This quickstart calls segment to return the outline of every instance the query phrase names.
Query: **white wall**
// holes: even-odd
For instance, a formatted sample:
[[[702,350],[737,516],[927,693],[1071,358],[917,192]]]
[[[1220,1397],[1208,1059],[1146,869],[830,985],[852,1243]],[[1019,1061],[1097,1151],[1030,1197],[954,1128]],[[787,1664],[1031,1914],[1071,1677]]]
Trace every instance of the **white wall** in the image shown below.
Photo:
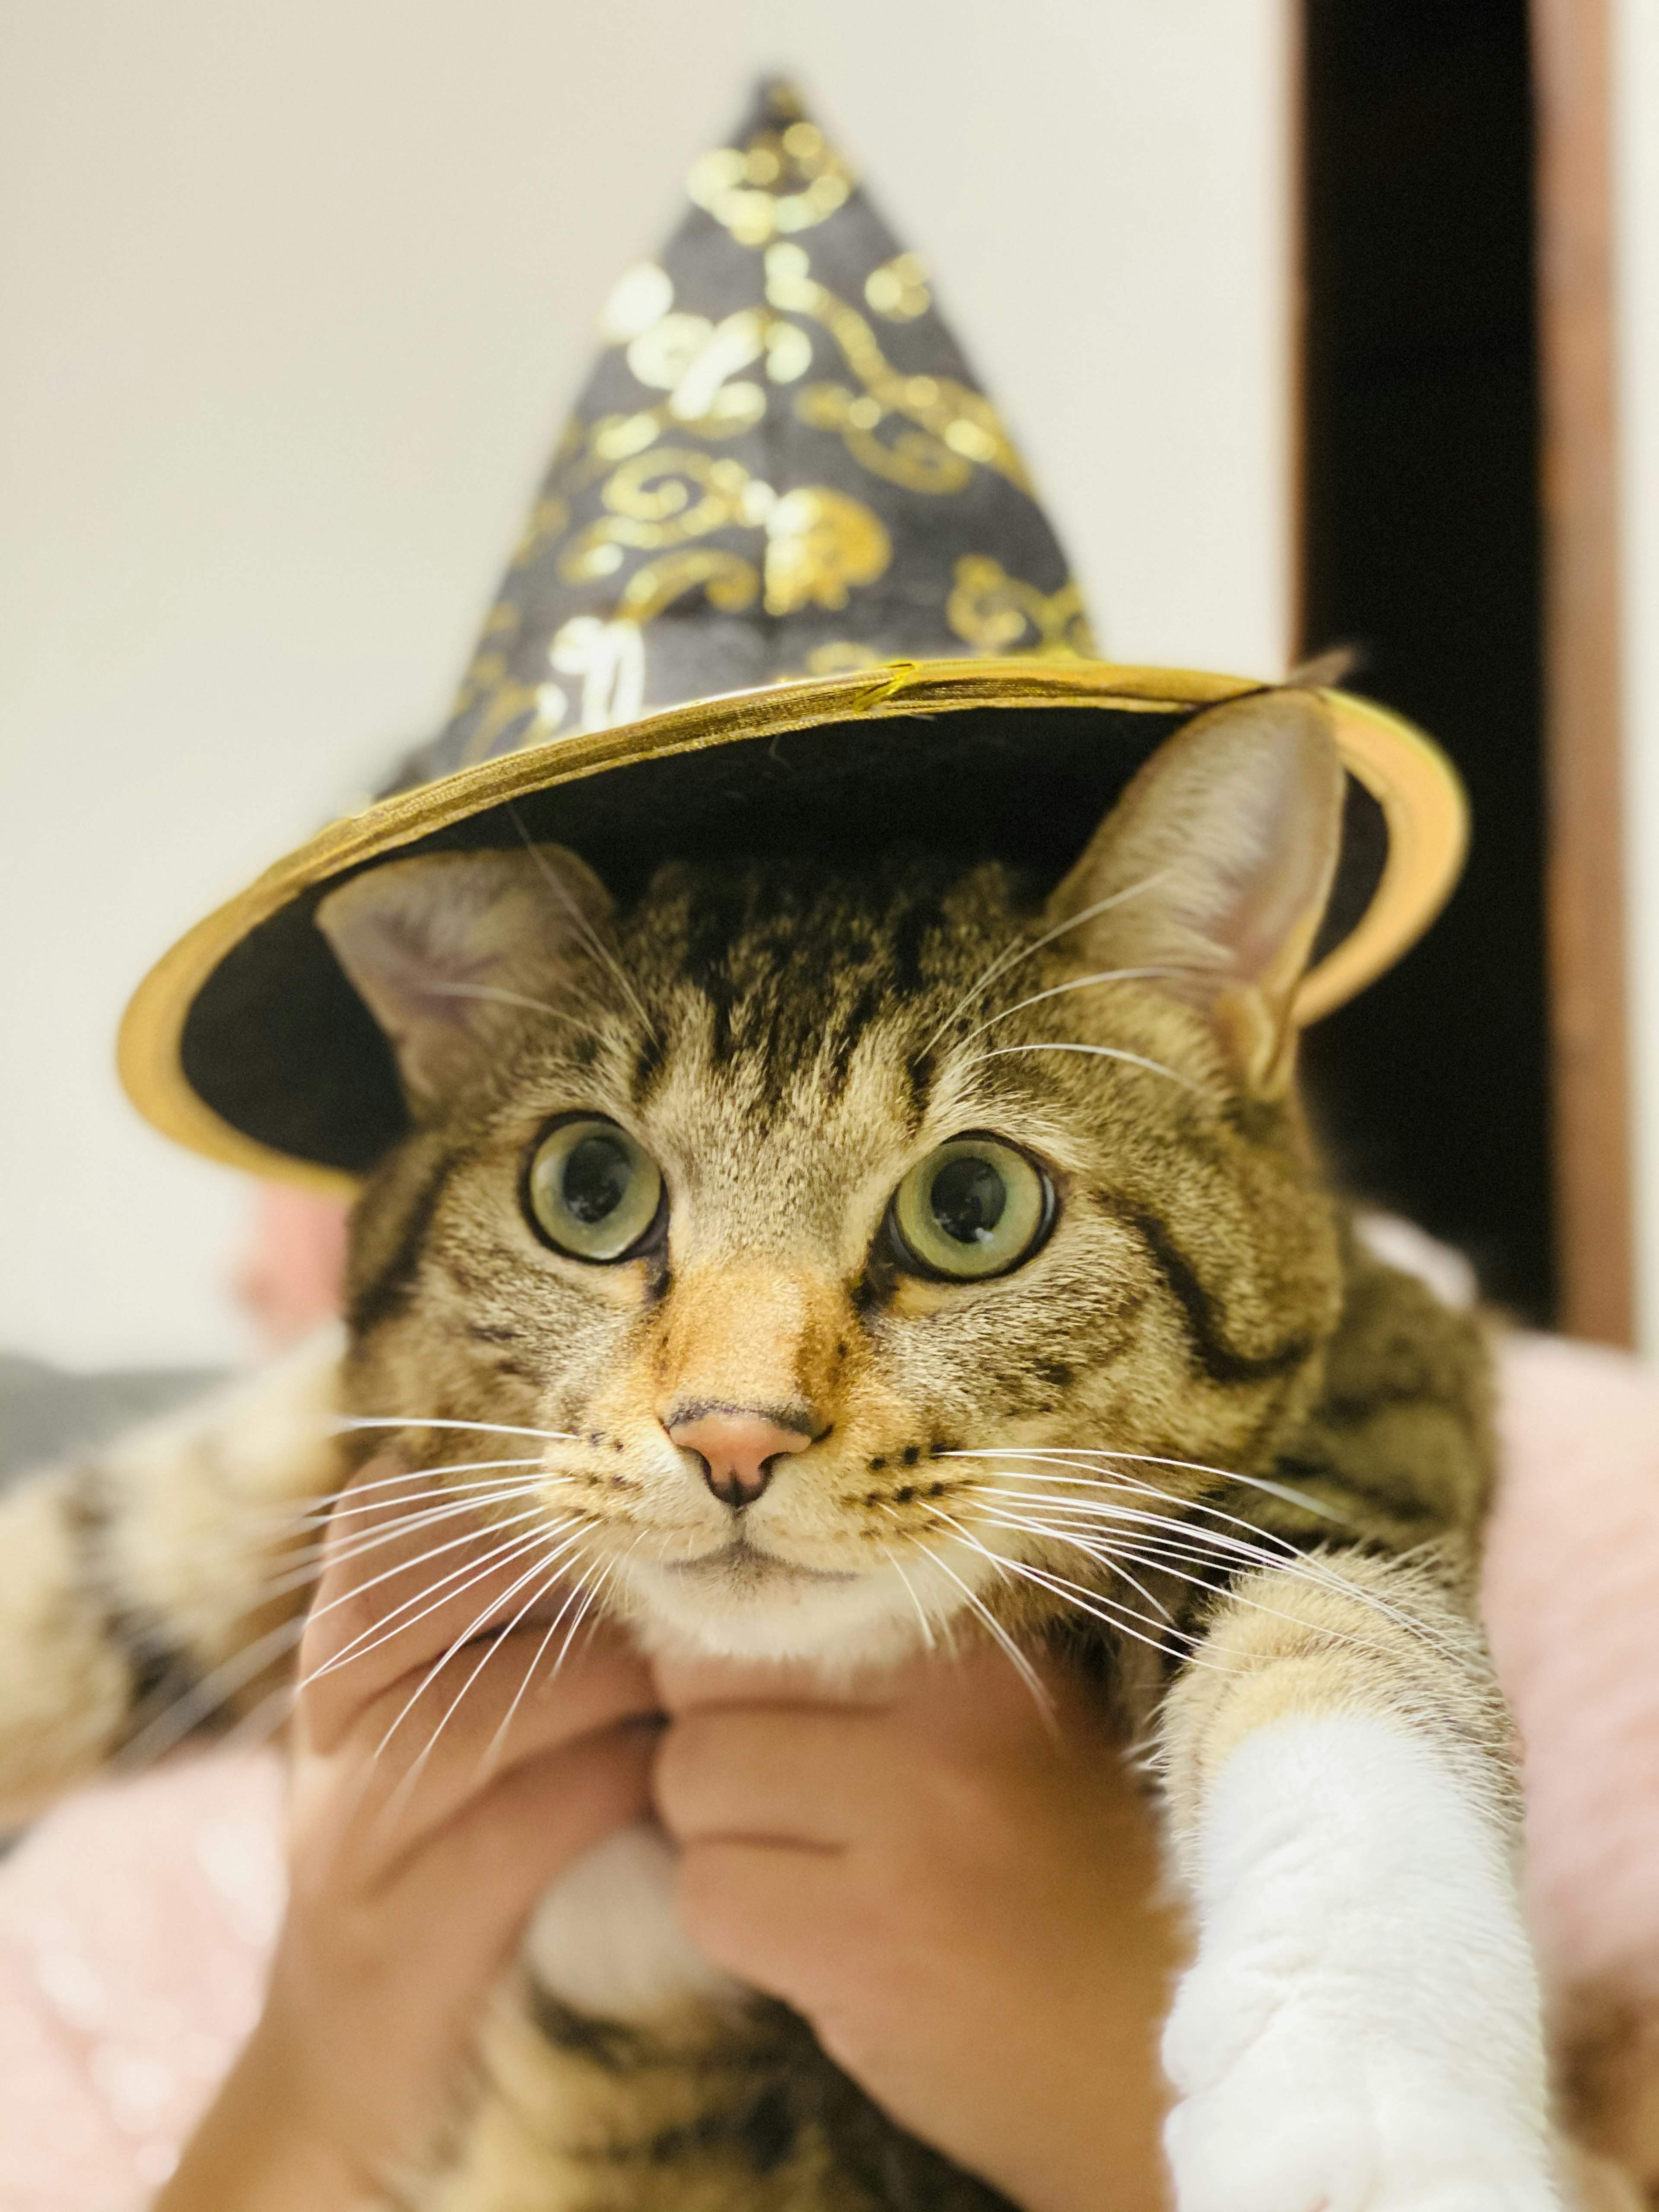
[[[1614,0],[1615,179],[1618,230],[1623,517],[1623,600],[1628,789],[1627,842],[1634,1059],[1638,1304],[1641,1347],[1659,1358],[1659,0]]]
[[[152,1137],[116,1091],[111,1042],[130,988],[173,938],[439,721],[551,438],[588,358],[593,316],[614,276],[665,233],[690,159],[723,134],[758,69],[788,67],[938,275],[945,306],[1038,471],[1115,656],[1268,672],[1283,665],[1290,621],[1289,10],[1274,0],[9,0],[0,18],[0,1346],[86,1364],[229,1357],[241,1342],[220,1280],[246,1196],[236,1179]]]

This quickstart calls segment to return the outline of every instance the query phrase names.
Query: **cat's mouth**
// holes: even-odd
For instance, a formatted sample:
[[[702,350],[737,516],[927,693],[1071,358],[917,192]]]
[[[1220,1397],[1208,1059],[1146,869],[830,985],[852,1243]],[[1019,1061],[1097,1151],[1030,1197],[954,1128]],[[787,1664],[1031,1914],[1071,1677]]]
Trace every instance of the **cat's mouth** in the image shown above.
[[[679,1576],[716,1577],[728,1584],[735,1583],[747,1589],[793,1579],[820,1583],[848,1583],[861,1579],[855,1572],[817,1569],[782,1558],[753,1545],[741,1533],[730,1542],[687,1560],[663,1564],[666,1571]]]

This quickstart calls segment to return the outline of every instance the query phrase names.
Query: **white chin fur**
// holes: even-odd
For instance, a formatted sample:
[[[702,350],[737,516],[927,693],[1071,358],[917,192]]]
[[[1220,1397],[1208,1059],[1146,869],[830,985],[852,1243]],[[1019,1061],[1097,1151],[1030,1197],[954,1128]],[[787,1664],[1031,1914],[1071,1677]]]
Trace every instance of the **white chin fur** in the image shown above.
[[[709,1656],[745,1660],[820,1661],[840,1666],[892,1665],[908,1656],[926,1641],[915,1601],[891,1571],[860,1575],[855,1580],[783,1585],[777,1591],[734,1595],[654,1565],[634,1561],[623,1574],[633,1630],[648,1653],[689,1648]],[[945,1615],[930,1606],[930,1628],[944,1625]]]

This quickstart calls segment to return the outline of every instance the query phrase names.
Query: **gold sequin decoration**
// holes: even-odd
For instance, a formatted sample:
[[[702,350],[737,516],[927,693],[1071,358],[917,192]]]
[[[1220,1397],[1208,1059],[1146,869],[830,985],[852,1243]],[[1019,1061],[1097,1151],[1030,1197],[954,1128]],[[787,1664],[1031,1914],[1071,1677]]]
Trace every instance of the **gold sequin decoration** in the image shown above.
[[[889,320],[901,323],[915,319],[927,312],[932,304],[932,295],[927,280],[929,271],[922,255],[910,250],[899,253],[872,271],[864,283],[865,298],[872,311]]]
[[[515,551],[508,579],[550,550],[565,582],[617,580],[612,613],[573,616],[546,648],[555,680],[519,682],[508,672],[523,614],[507,594],[491,612],[453,713],[476,716],[465,758],[538,742],[568,726],[574,707],[584,728],[599,727],[638,711],[644,678],[644,629],[684,594],[702,589],[715,610],[738,614],[761,601],[774,617],[814,606],[836,611],[890,567],[893,546],[882,519],[858,498],[820,484],[779,492],[730,454],[697,451],[688,438],[718,447],[765,420],[770,386],[792,386],[796,419],[838,437],[861,470],[911,493],[943,497],[966,489],[977,465],[1030,492],[1025,470],[994,406],[981,394],[949,378],[903,373],[891,364],[865,313],[813,279],[808,253],[791,238],[832,216],[853,191],[852,173],[814,125],[785,109],[742,147],[715,149],[692,169],[690,194],[743,245],[764,251],[765,303],[715,319],[679,305],[669,272],[654,260],[636,264],[614,287],[600,325],[639,384],[664,396],[654,404],[568,427],[555,462],[559,491],[543,493]],[[1074,584],[1048,598],[983,555],[959,560],[945,613],[953,633],[978,652],[1083,655],[1094,650]],[[913,322],[932,307],[927,266],[919,253],[899,252],[865,278],[862,304],[887,323]],[[815,647],[805,672],[818,674],[886,665],[884,656],[853,638]],[[807,324],[824,330],[845,366],[848,380],[804,380],[814,362],[814,341]],[[734,528],[764,534],[757,558],[700,541]],[[605,511],[560,544],[571,526],[570,501],[596,487]]]
[[[972,465],[927,431],[905,427],[887,443],[877,434],[878,427],[888,418],[887,410],[869,393],[856,393],[842,385],[825,383],[805,386],[796,398],[795,412],[804,423],[839,434],[851,456],[872,473],[908,490],[932,495],[951,495],[964,489],[972,478]]]
[[[799,119],[783,129],[763,129],[743,148],[720,148],[702,155],[693,166],[686,183],[690,198],[725,227],[739,244],[754,248],[764,247],[775,238],[808,229],[826,220],[845,204],[854,186],[851,171],[815,125]]]
[[[751,526],[763,523],[775,495],[733,458],[714,456],[690,447],[663,447],[637,455],[617,468],[603,486],[602,498],[611,513],[591,522],[564,548],[557,569],[566,581],[583,581],[616,573],[623,566],[627,547],[653,551],[732,526]]]
[[[675,289],[667,271],[656,263],[649,261],[633,265],[617,280],[601,313],[599,326],[601,336],[611,343],[625,343],[662,319],[672,307]]]
[[[872,583],[885,571],[891,560],[891,538],[879,518],[861,502],[826,487],[810,486],[795,489],[775,501],[768,515],[764,605],[769,615],[787,615],[812,604],[834,611],[847,606],[851,588]]]
[[[986,397],[951,379],[904,374],[888,362],[869,323],[858,312],[811,277],[806,251],[791,243],[770,246],[766,256],[767,295],[774,307],[816,319],[830,334],[876,412],[853,416],[854,396],[849,395],[843,422],[861,437],[875,431],[888,416],[896,416],[915,425],[958,459],[993,469],[1029,495],[1031,489],[1025,468],[995,408]],[[940,487],[893,477],[910,489],[938,490]],[[825,408],[839,404],[819,398],[811,404]],[[808,395],[804,392],[797,400],[798,413]],[[849,437],[848,449],[863,459]],[[812,386],[813,393],[842,388]]]
[[[514,743],[528,745],[552,734],[563,720],[567,703],[556,685],[530,685],[510,678],[507,657],[523,617],[520,608],[498,601],[486,618],[479,642],[459,689],[452,713],[457,720],[477,708],[483,709],[465,747],[464,764],[489,757],[503,735],[523,720],[526,726]]]
[[[755,602],[761,587],[761,577],[754,563],[723,549],[700,547],[667,555],[644,565],[630,577],[622,594],[622,605],[628,617],[640,626],[653,621],[673,601],[694,588],[705,587],[709,603],[722,612],[740,612]]]
[[[1075,581],[1069,580],[1057,592],[1048,596],[1024,580],[1009,576],[999,561],[988,555],[969,555],[958,559],[953,570],[953,587],[945,605],[946,618],[954,634],[984,654],[1064,658],[1095,658],[1097,651]]]

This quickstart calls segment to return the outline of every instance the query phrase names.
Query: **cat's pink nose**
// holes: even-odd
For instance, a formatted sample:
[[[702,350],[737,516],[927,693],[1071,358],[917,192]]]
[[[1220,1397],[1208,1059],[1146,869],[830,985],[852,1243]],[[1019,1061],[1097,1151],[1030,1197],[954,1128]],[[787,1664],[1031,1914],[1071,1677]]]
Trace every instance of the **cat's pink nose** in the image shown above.
[[[805,1449],[814,1439],[807,1430],[783,1423],[769,1415],[737,1407],[704,1407],[690,1409],[664,1423],[670,1438],[678,1446],[700,1455],[705,1479],[713,1495],[729,1506],[738,1509],[756,1501],[769,1486],[779,1457]]]

